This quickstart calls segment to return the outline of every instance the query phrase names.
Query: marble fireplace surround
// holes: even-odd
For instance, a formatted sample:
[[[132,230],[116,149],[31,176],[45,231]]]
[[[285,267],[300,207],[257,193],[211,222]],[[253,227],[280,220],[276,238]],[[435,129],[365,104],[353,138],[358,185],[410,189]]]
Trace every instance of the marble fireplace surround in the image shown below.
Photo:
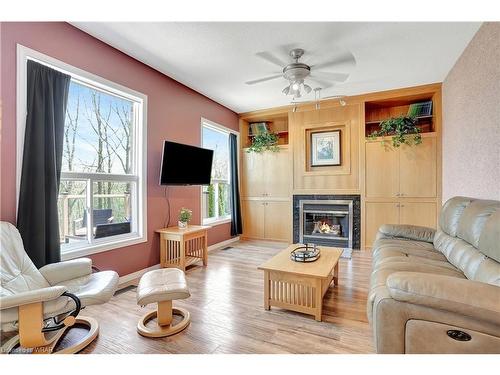
[[[360,195],[313,195],[310,194],[306,195],[293,195],[293,239],[294,243],[299,243],[300,215],[300,201],[307,200],[353,200],[353,228],[352,249],[360,249],[360,243],[361,223],[360,219],[361,213]]]

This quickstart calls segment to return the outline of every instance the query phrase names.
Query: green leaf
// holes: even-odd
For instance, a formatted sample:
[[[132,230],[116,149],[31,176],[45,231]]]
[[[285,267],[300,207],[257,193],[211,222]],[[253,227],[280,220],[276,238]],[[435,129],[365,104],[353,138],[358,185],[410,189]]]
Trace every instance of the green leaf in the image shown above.
[[[378,137],[384,137],[390,135],[392,136],[392,145],[396,148],[404,144],[410,145],[417,145],[422,143],[420,129],[417,125],[417,118],[410,116],[402,116],[398,117],[395,117],[385,120],[380,123],[380,130],[372,132],[367,138],[373,140]],[[383,139],[382,145],[385,146],[384,141]]]
[[[278,142],[279,138],[277,134],[273,133],[264,133],[256,135],[252,138],[252,145],[248,148],[247,153],[253,152],[260,153],[266,151],[279,152]]]

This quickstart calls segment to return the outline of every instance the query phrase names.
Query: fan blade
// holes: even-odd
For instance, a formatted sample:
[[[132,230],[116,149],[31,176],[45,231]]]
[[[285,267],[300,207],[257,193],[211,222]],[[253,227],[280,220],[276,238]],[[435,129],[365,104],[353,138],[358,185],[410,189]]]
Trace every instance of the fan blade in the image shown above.
[[[320,84],[322,89],[328,88],[334,85],[330,82],[325,81],[317,78],[315,77],[310,76],[306,79],[308,79],[317,83]]]
[[[245,82],[247,85],[251,85],[267,81],[282,77],[283,75],[282,73],[266,77],[259,79],[249,81]]]
[[[315,70],[327,67],[338,65],[354,66],[357,63],[353,54],[349,52],[348,52],[344,54],[331,61],[318,64],[310,66],[312,67],[310,68],[314,68]]]
[[[341,73],[326,72],[322,71],[318,71],[314,70],[313,73],[313,77],[316,76],[337,82],[345,82],[349,76],[349,74]]]
[[[288,63],[284,62],[270,52],[258,52],[256,55],[265,60],[269,62],[278,66],[283,69]]]

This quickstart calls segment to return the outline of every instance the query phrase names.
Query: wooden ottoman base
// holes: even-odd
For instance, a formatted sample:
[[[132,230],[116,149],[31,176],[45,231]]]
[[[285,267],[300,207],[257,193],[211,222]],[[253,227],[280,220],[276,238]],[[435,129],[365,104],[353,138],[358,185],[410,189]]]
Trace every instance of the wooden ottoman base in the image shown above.
[[[140,335],[147,337],[164,337],[173,335],[180,332],[190,324],[190,313],[186,309],[180,308],[172,308],[172,301],[163,301],[158,303],[158,309],[145,314],[140,320],[137,327],[137,330]],[[172,325],[173,315],[183,316],[183,318],[179,323]],[[147,327],[146,324],[151,320],[157,318],[157,326],[153,328]]]
[[[19,347],[20,340],[20,336],[16,335],[5,343],[1,348],[2,353],[8,353],[15,352],[37,354],[71,354],[79,352],[86,347],[96,339],[98,335],[99,329],[98,323],[94,318],[80,316],[75,319],[74,325],[84,325],[89,332],[76,342],[67,347],[62,348],[56,351],[54,350],[58,343],[66,332],[72,328],[71,326],[65,327],[58,331],[48,334],[43,334],[47,339],[47,343],[46,345],[33,348],[25,348]]]

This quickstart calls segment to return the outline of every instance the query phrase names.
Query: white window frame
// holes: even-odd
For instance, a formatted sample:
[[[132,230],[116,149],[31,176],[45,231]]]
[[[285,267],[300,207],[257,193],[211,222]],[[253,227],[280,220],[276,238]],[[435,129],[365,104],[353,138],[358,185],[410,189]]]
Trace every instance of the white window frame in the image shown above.
[[[200,133],[201,147],[203,147],[203,128],[206,127],[216,131],[222,132],[228,134],[235,134],[237,137],[237,149],[240,150],[240,134],[239,132],[202,117],[200,124]],[[220,217],[203,219],[203,187],[200,188],[200,222],[204,225],[209,225],[214,226],[223,224],[230,223],[232,219],[231,215]],[[229,164],[228,179],[230,184],[231,177],[230,172],[230,162]],[[239,163],[239,151],[238,153],[238,165]]]
[[[121,175],[92,173],[62,172],[60,177],[87,181],[87,196],[92,197],[92,186],[94,181],[116,181],[123,182],[134,181],[137,191],[131,203],[133,212],[132,227],[130,233],[98,239],[92,239],[91,243],[76,244],[61,253],[62,260],[67,260],[145,242],[147,241],[147,96],[141,93],[68,64],[17,43],[17,108],[16,183],[16,218],[18,208],[24,141],[27,110],[27,61],[32,60],[70,75],[74,81],[100,90],[104,92],[130,100],[134,102],[135,125],[134,132],[133,163],[134,175]],[[92,228],[92,215],[89,215],[88,227]],[[87,210],[91,209],[90,202],[87,202]],[[87,238],[91,238],[91,232]]]

